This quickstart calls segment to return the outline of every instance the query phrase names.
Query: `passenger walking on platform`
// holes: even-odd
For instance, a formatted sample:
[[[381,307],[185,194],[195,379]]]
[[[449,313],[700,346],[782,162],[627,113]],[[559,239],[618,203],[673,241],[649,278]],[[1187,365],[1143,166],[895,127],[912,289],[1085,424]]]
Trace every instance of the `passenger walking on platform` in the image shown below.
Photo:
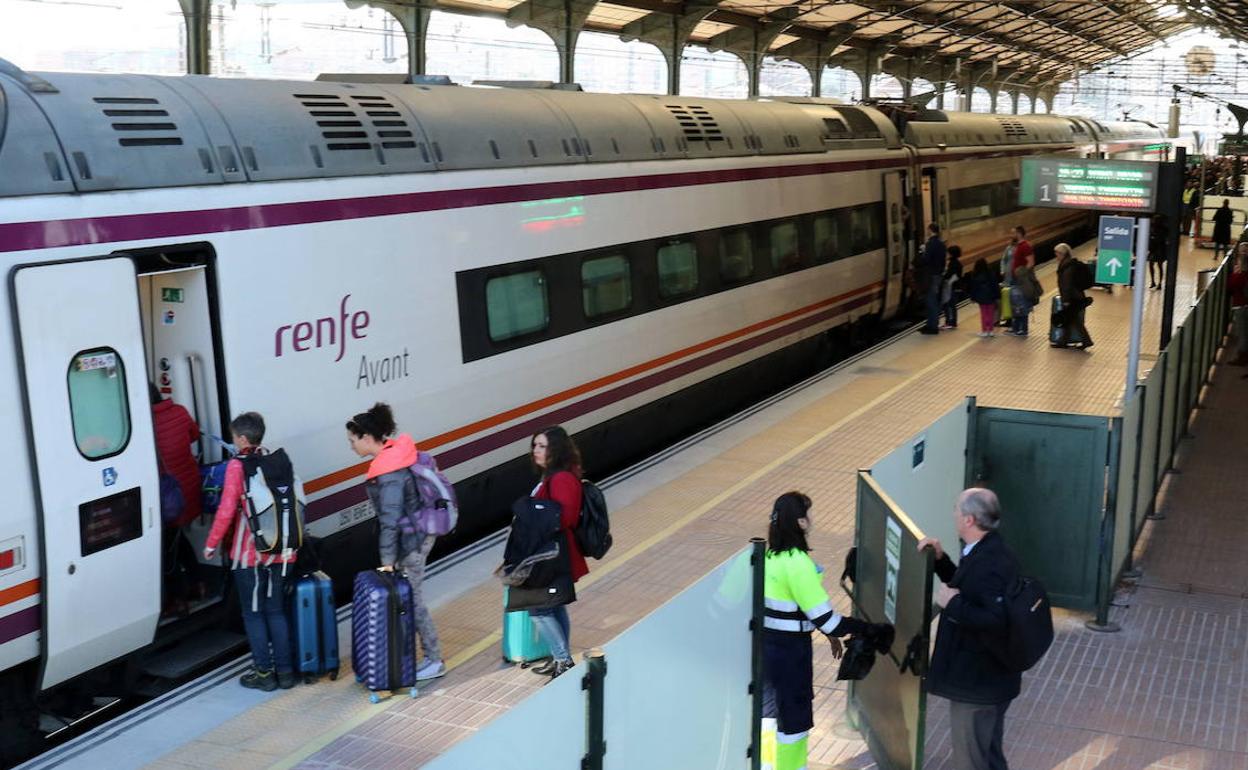
[[[1012,700],[1019,695],[1022,674],[1003,665],[985,645],[985,638],[1003,637],[1009,624],[1002,597],[1019,572],[1017,559],[996,531],[1002,517],[998,498],[991,490],[974,488],[963,491],[957,499],[954,514],[958,536],[963,544],[956,567],[937,538],[925,538],[917,544],[920,551],[929,547],[935,555],[935,573],[943,583],[936,591],[936,601],[942,608],[927,680],[928,693],[949,699],[953,767],[959,770],[1009,770],[1003,749],[1005,714]]]
[[[947,263],[943,274],[942,293],[942,303],[945,319],[942,329],[956,329],[958,324],[957,315],[957,297],[958,285],[963,275],[963,266],[961,260],[961,248],[955,244],[947,247],[948,256]]]
[[[1164,285],[1168,252],[1167,248],[1168,242],[1165,215],[1157,214],[1151,218],[1148,251],[1148,269],[1150,280],[1150,288],[1161,289]],[[1154,279],[1154,270],[1158,274]]]
[[[1088,266],[1074,258],[1072,249],[1068,244],[1060,243],[1055,248],[1055,253],[1059,259],[1058,274],[1059,296],[1062,307],[1060,321],[1062,329],[1061,341],[1052,345],[1056,347],[1069,348],[1071,339],[1079,339],[1078,348],[1083,349],[1091,347],[1093,342],[1084,322],[1085,309],[1092,302],[1086,297],[1085,288],[1091,286],[1090,276],[1091,270]]]
[[[776,770],[798,770],[806,767],[808,734],[813,726],[813,649],[811,633],[818,629],[831,643],[834,657],[840,657],[842,649],[838,638],[850,634],[866,637],[872,641],[891,639],[893,628],[886,624],[873,624],[835,612],[821,581],[821,570],[810,557],[807,536],[811,530],[810,497],[795,491],[783,494],[775,501],[770,517],[764,575],[763,690],[763,717],[777,719],[777,743]]]
[[[415,477],[410,469],[417,463],[418,449],[409,434],[395,435],[397,429],[391,408],[387,404],[377,403],[366,412],[355,415],[346,424],[348,441],[358,456],[371,458],[365,487],[379,525],[379,558],[382,571],[401,570],[411,586],[414,611],[413,621],[424,657],[416,672],[417,682],[442,677],[446,672],[437,632],[430,612],[423,600],[423,577],[428,557],[436,538],[413,527],[403,528],[405,518],[415,516],[421,503]]]
[[[1235,338],[1235,357],[1227,363],[1232,366],[1248,366],[1248,242],[1241,242],[1236,246],[1234,270],[1228,279],[1228,289],[1232,310],[1232,319]]]
[[[1230,208],[1230,199],[1224,199],[1221,207],[1213,215],[1213,228],[1212,239],[1214,246],[1214,253],[1213,258],[1216,260],[1221,259],[1229,248],[1232,239],[1231,232],[1233,217],[1233,212]]]
[[[561,510],[560,523],[562,533],[560,567],[556,570],[555,581],[570,579],[574,583],[588,573],[588,567],[575,538],[574,530],[579,522],[583,496],[581,480],[582,468],[580,453],[572,439],[562,427],[552,427],[534,435],[531,442],[531,455],[534,466],[542,475],[531,497],[558,501]],[[553,657],[546,665],[531,669],[535,673],[555,678],[574,665],[570,649],[570,621],[565,603],[559,605],[527,608],[536,628],[551,651]],[[570,601],[575,600],[574,591]]]
[[[242,608],[243,619],[253,658],[253,669],[239,679],[243,687],[267,691],[291,688],[295,683],[291,640],[284,604],[284,566],[295,562],[295,553],[285,551],[263,556],[257,553],[254,537],[246,520],[245,501],[247,486],[243,458],[266,452],[261,445],[265,432],[265,423],[260,413],[246,412],[231,421],[230,428],[238,455],[228,462],[220,501],[203,552],[205,559],[212,559],[222,539],[233,528],[233,544],[229,554],[233,566],[232,573]]]
[[[926,325],[919,331],[923,334],[938,334],[941,303],[941,278],[946,264],[947,256],[946,246],[940,237],[940,227],[935,221],[928,225],[929,237],[923,248],[921,262],[926,279]]]
[[[997,305],[1000,294],[1000,288],[995,274],[984,259],[980,258],[975,263],[970,276],[966,280],[968,295],[979,306],[981,330],[978,336],[986,338],[995,336],[992,330],[996,321]]]

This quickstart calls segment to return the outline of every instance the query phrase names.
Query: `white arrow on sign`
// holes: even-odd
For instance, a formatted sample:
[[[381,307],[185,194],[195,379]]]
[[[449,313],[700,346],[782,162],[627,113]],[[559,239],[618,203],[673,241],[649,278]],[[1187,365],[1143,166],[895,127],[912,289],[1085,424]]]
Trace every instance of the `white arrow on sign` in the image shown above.
[[[1109,268],[1111,277],[1115,277],[1118,269],[1124,265],[1120,260],[1115,257],[1111,257],[1106,263]]]

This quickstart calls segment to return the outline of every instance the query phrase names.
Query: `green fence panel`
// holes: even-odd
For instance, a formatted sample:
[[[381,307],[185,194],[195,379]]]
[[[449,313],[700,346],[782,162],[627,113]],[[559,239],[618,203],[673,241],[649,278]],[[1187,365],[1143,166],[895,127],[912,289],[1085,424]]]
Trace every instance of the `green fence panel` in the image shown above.
[[[1178,337],[1180,345],[1178,388],[1175,394],[1176,408],[1175,414],[1174,437],[1176,452],[1178,443],[1186,433],[1186,427],[1190,409],[1190,398],[1192,371],[1191,352],[1193,347],[1192,340],[1192,319],[1189,317],[1182,326]]]
[[[858,613],[872,622],[892,622],[897,630],[891,655],[879,658],[867,678],[850,686],[850,704],[877,766],[883,770],[921,770],[924,748],[925,694],[922,680],[927,668],[933,581],[932,557],[929,551],[918,552],[917,544],[924,536],[867,472],[858,473],[856,546],[857,552],[854,599]],[[906,657],[907,649],[916,649],[921,657],[912,670]]]
[[[975,437],[971,459],[972,480],[997,492],[1004,511],[1000,531],[1019,558],[1025,571],[1041,579],[1055,605],[1090,610],[1096,603],[1110,422],[1104,417],[979,407],[976,411]]]
[[[1162,410],[1161,431],[1159,443],[1157,481],[1159,485],[1164,475],[1171,467],[1175,443],[1175,427],[1177,410],[1177,400],[1175,396],[1178,388],[1179,363],[1181,358],[1181,335],[1174,335],[1165,352],[1165,373],[1162,391]]]
[[[1162,406],[1162,391],[1165,372],[1165,353],[1158,359],[1144,382],[1142,423],[1140,433],[1140,472],[1136,484],[1133,542],[1137,538],[1151,509],[1158,483],[1158,464]]]
[[[1115,480],[1117,492],[1115,501],[1113,549],[1111,559],[1111,585],[1116,582],[1134,543],[1134,492],[1137,488],[1141,456],[1141,435],[1144,401],[1143,387],[1137,387],[1133,396],[1126,404],[1118,438],[1120,442],[1118,475]]]

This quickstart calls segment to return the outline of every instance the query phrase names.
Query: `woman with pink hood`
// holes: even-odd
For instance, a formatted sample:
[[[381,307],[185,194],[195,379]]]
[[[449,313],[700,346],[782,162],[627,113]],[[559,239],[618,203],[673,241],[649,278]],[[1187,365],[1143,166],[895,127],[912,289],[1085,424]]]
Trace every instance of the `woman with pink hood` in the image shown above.
[[[415,479],[410,469],[418,457],[417,447],[409,435],[401,434],[393,438],[396,428],[391,408],[383,403],[377,403],[365,413],[358,414],[345,424],[352,449],[360,456],[372,458],[367,473],[366,490],[379,524],[379,551],[381,570],[402,569],[412,587],[415,627],[423,653],[423,659],[415,674],[418,682],[443,676],[446,672],[435,627],[430,613],[423,601],[421,588],[426,561],[436,537],[400,526],[400,522],[419,508],[419,497]]]

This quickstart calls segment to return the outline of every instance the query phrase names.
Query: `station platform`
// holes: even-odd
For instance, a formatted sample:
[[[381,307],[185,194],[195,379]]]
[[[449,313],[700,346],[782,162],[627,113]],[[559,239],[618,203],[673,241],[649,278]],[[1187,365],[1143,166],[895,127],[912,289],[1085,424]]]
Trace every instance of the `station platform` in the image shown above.
[[[814,498],[812,546],[823,564],[837,565],[853,541],[856,470],[868,466],[970,394],[994,406],[1100,414],[1121,402],[1132,291],[1094,291],[1086,322],[1096,344],[1088,351],[1050,349],[1047,340],[1049,300],[1056,289],[1055,263],[1037,271],[1047,294],[1033,316],[1031,337],[978,338],[978,311],[964,305],[959,329],[932,337],[905,333],[612,479],[607,487],[616,546],[577,586],[579,601],[570,607],[574,652],[602,645],[736,552],[749,537],[764,534],[772,499],[797,488]],[[1248,690],[1243,645],[1245,574],[1230,545],[1218,545],[1220,527],[1244,522],[1234,476],[1217,465],[1248,440],[1248,415],[1232,406],[1247,385],[1221,366],[1208,411],[1197,420],[1197,435],[1226,445],[1193,444],[1181,466],[1192,472],[1173,478],[1161,509],[1173,515],[1155,524],[1140,545],[1146,578],[1113,612],[1126,631],[1102,636],[1083,629],[1084,616],[1063,612],[1050,662],[1029,673],[1007,721],[1007,752],[1014,768],[1090,767],[1248,768]],[[501,589],[489,574],[500,558],[497,540],[432,575],[427,586],[450,671],[413,698],[399,697],[373,705],[351,675],[270,695],[244,690],[233,681],[242,666],[212,675],[30,762],[28,767],[277,768],[385,768],[422,766],[539,688],[545,679],[499,661]],[[816,645],[816,725],[810,743],[811,768],[874,766],[863,741],[842,736],[846,691],[835,679],[836,663],[823,645]],[[1183,240],[1174,321],[1182,321],[1195,295],[1197,271],[1214,265],[1210,252]],[[1146,374],[1157,354],[1163,292],[1148,292],[1140,376]],[[945,723],[933,708],[928,730],[928,768],[951,768]],[[1184,523],[1184,513],[1222,518],[1206,524]],[[849,601],[829,584],[835,602],[845,612]],[[341,624],[344,651],[350,624]],[[1076,254],[1090,257],[1090,243]]]

